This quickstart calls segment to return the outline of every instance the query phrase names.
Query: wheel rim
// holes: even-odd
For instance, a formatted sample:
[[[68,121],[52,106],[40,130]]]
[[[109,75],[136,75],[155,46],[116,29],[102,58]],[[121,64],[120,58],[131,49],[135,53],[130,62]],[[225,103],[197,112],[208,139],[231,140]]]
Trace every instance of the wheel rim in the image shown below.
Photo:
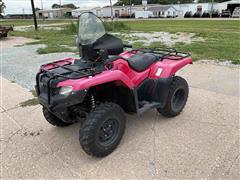
[[[119,124],[117,120],[115,119],[106,119],[108,120],[104,121],[100,128],[99,133],[99,142],[100,144],[105,146],[110,144],[114,142],[116,139],[118,134],[119,128]]]
[[[176,112],[178,112],[183,107],[185,100],[185,96],[186,94],[184,89],[182,88],[180,88],[176,90],[173,96],[172,101],[172,109]]]

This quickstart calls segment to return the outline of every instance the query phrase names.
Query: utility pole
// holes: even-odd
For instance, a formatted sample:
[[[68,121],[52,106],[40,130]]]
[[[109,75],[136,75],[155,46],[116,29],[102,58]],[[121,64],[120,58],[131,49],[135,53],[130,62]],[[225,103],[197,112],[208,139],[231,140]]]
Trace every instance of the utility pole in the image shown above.
[[[62,10],[61,7],[62,9],[61,5],[62,7],[61,3],[62,5],[61,0],[59,0],[60,6],[60,17],[62,17],[63,16],[62,11]]]
[[[212,0],[211,3],[211,9],[210,18],[212,18],[213,10],[213,6],[214,0]]]
[[[112,1],[110,0],[111,13],[111,19],[113,22],[113,12]]]
[[[41,0],[41,8],[43,11],[43,1]]]
[[[130,0],[130,18],[131,20],[132,12],[132,1]]]
[[[38,29],[37,20],[35,11],[34,0],[31,0],[31,3],[33,16],[35,29],[36,31]]]

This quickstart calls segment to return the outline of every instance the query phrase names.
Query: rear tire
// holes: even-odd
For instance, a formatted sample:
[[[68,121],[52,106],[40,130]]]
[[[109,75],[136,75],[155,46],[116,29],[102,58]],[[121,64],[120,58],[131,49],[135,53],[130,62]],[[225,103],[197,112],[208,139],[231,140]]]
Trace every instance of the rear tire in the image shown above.
[[[44,106],[42,110],[43,112],[43,114],[45,118],[51,125],[59,127],[63,127],[71,125],[73,123],[67,123],[63,121],[57,117],[46,108]]]
[[[112,152],[113,152],[120,142],[124,133],[125,128],[126,120],[124,112],[120,106],[116,104],[112,103],[102,103],[93,110],[89,115],[84,123],[80,129],[79,138],[80,143],[84,151],[89,155],[97,157],[102,157],[106,156]]]
[[[159,113],[166,117],[174,117],[181,113],[187,101],[189,90],[188,85],[186,80],[178,76],[175,76],[170,86],[170,87],[166,103],[164,107],[163,108],[159,108],[157,109]]]

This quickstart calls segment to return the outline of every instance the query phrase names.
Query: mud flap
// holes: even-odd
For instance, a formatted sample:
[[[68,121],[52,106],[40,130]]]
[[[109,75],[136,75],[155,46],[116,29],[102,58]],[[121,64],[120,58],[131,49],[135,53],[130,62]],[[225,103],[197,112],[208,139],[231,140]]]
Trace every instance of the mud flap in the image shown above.
[[[168,77],[170,78],[160,78],[156,80],[150,79],[146,79],[137,89],[137,97],[138,103],[146,101],[150,103],[158,103],[158,108],[164,107],[166,103],[167,98],[169,91],[170,86],[173,79],[173,77]]]

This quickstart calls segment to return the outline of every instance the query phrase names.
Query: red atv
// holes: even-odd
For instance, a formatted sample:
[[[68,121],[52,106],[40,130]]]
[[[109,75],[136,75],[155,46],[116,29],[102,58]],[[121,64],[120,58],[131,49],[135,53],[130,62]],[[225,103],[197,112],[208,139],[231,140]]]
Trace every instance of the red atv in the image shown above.
[[[79,121],[81,122],[79,141],[83,149],[87,154],[98,157],[103,157],[111,153],[119,144],[124,132],[126,121],[124,112],[141,114],[150,109],[156,108],[158,112],[167,117],[173,117],[179,114],[185,106],[188,96],[188,83],[182,78],[175,75],[176,71],[188,64],[192,63],[192,59],[188,53],[178,52],[173,49],[137,49],[123,52],[123,48],[130,48],[130,46],[125,44],[118,38],[106,33],[102,21],[92,13],[83,13],[79,19],[79,32],[77,42],[80,52],[80,59],[73,59],[71,58],[57,61],[47,64],[41,66],[40,70],[36,76],[36,89],[39,101],[43,108],[43,113],[47,121],[54,126],[67,126]]]

